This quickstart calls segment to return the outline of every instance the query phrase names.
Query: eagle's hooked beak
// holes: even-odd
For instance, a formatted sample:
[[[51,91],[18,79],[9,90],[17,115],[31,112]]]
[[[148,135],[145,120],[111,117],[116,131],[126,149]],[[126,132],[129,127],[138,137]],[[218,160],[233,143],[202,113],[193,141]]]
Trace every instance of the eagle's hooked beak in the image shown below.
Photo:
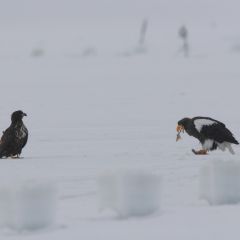
[[[27,114],[25,113],[23,113],[23,116],[27,116]]]
[[[181,125],[177,125],[176,131],[179,133],[180,132],[184,132],[184,126]]]
[[[180,132],[184,132],[184,127],[182,125],[178,125],[176,129],[176,130],[178,133],[177,134],[176,141],[179,141],[181,138],[180,134],[182,133]]]

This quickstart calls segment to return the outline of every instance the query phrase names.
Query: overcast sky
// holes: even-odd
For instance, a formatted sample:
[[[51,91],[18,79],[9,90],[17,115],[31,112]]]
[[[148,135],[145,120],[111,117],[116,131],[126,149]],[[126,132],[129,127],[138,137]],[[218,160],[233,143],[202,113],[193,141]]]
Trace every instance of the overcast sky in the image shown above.
[[[156,18],[157,17],[166,19],[166,15],[170,18],[178,17],[186,18],[213,19],[220,15],[224,18],[228,18],[233,19],[239,15],[239,2],[235,0],[179,0],[176,6],[176,1],[170,0],[0,0],[0,21],[16,21],[33,19],[31,20],[48,19],[75,19],[73,18],[95,19],[130,18],[140,17],[144,16]],[[193,1],[197,2],[196,3],[194,8],[189,9],[188,4]],[[206,2],[208,3],[206,8]]]

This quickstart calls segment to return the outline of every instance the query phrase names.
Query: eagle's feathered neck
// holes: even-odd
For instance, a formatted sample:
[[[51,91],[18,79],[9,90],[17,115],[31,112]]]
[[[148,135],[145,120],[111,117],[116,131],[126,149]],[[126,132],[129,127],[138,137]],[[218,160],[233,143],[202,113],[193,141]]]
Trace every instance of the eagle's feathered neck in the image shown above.
[[[23,123],[22,119],[14,119],[16,120],[12,120],[11,125],[13,126],[22,125]]]

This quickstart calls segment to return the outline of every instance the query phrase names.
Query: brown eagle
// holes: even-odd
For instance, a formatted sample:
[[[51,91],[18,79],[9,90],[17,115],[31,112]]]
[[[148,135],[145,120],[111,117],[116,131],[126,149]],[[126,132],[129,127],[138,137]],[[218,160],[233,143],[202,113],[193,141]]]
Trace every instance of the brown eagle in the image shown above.
[[[27,116],[27,114],[20,110],[13,112],[11,116],[11,125],[4,131],[3,132],[0,143],[0,158],[7,157],[14,157],[19,158],[23,148],[26,144],[28,139],[28,131],[22,120],[24,116]]]

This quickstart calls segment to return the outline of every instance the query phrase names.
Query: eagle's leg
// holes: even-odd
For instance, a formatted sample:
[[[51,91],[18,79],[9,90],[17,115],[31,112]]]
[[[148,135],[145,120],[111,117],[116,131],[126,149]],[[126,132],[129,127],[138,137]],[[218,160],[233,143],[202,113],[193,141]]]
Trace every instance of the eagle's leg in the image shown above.
[[[192,148],[192,152],[197,155],[207,155],[207,150],[202,149],[202,150],[197,151],[193,149]]]
[[[20,155],[18,154],[16,155],[11,155],[11,158],[14,159],[19,159],[20,157]]]

